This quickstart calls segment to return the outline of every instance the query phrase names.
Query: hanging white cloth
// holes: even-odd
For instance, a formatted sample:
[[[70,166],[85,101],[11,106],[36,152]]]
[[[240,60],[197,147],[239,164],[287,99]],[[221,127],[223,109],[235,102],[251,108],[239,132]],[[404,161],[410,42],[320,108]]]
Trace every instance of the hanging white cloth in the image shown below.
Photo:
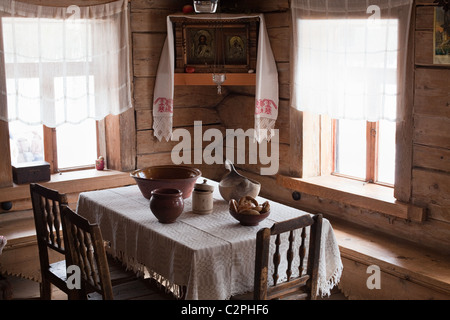
[[[1,29],[3,41],[1,52],[4,63],[0,64],[0,81],[1,95],[7,96],[8,110],[5,105],[0,108],[0,119],[7,121],[19,120],[30,125],[43,124],[49,127],[55,127],[64,123],[79,123],[88,118],[99,120],[110,114],[119,114],[132,107],[128,0],[120,0],[100,5],[79,7],[74,5],[67,7],[57,7],[41,6],[8,0],[0,0],[0,13],[2,18]]]
[[[293,44],[293,81],[291,105],[299,110],[328,115],[332,118],[375,121],[382,119],[394,121],[397,115],[397,106],[401,106],[403,102],[408,33],[412,4],[413,0],[377,0],[369,1],[329,0],[294,0],[291,2],[294,39]]]
[[[257,55],[256,80],[255,109],[255,138],[259,143],[265,139],[269,140],[274,134],[274,128],[278,113],[278,105],[279,101],[278,90],[278,73],[274,57],[271,48],[265,25],[263,14],[247,15],[233,15],[221,14],[219,18],[217,15],[201,14],[203,15],[171,15],[167,17],[167,35],[158,67],[154,90],[153,111],[153,124],[154,134],[160,141],[164,138],[167,142],[172,136],[172,121],[174,109],[173,103],[174,87],[174,44],[172,23],[170,18],[178,16],[186,18],[205,19],[224,19],[229,18],[238,19],[259,17],[260,21]]]

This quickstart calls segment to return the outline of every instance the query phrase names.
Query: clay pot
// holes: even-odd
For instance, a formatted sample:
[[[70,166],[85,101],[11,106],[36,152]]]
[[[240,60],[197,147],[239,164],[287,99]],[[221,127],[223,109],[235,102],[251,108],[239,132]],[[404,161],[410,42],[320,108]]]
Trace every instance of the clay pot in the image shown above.
[[[258,181],[252,180],[238,173],[234,167],[234,165],[227,159],[224,166],[231,171],[224,175],[221,180],[219,184],[219,190],[222,197],[228,202],[232,199],[238,201],[241,197],[249,195],[255,198],[258,196],[261,188],[261,184]]]
[[[149,205],[152,212],[158,220],[159,222],[168,224],[176,221],[183,211],[184,207],[184,201],[182,192],[178,189],[168,188],[161,188],[152,190]]]

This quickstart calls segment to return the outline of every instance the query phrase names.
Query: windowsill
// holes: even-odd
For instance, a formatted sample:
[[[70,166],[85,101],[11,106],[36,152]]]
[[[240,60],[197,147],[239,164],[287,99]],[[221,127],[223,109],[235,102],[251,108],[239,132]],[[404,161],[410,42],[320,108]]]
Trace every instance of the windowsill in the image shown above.
[[[401,202],[396,200],[393,194],[393,188],[331,175],[307,178],[297,178],[281,175],[277,175],[277,183],[286,188],[311,195],[336,201],[357,207],[366,209],[402,219],[422,222],[425,218],[425,209],[407,203]]]
[[[61,193],[73,193],[108,188],[116,187],[124,185],[135,184],[134,179],[130,176],[129,172],[124,172],[113,170],[104,170],[100,171],[95,169],[89,169],[87,170],[69,171],[67,172],[52,174],[50,181],[38,182],[38,183],[50,188],[57,190]],[[0,202],[12,201],[30,198],[29,183],[19,185],[15,184],[13,186],[9,187],[0,188]]]

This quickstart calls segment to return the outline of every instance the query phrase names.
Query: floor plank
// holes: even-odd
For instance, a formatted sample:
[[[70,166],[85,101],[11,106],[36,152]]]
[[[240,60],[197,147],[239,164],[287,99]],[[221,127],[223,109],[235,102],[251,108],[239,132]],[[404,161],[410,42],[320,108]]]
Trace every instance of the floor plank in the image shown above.
[[[13,290],[13,300],[22,300],[39,299],[39,283],[31,280],[10,276],[6,277],[12,286]],[[130,300],[169,300],[170,296],[161,291],[162,289],[153,284],[147,284],[155,291],[149,295],[144,289],[141,282],[140,284],[136,284],[136,291],[144,292],[143,295],[133,293],[134,298]],[[331,294],[329,297],[320,298],[320,300],[347,300],[345,296],[336,288]],[[67,300],[67,295],[52,285],[52,300]],[[130,292],[126,291],[121,291],[119,287],[114,293],[118,296],[114,295],[116,300],[125,300],[130,297]],[[92,296],[91,300],[96,300],[100,298]]]
[[[114,287],[114,294],[115,300],[167,300],[171,297],[150,284],[146,285],[141,281],[136,280],[132,280],[126,283]],[[39,288],[39,283],[34,281],[12,276],[7,276],[6,279],[11,284],[13,292],[13,300],[32,300],[39,299],[40,295]],[[52,300],[67,300],[67,295],[54,286],[52,286]],[[98,300],[102,298],[96,295],[91,295],[90,300]]]

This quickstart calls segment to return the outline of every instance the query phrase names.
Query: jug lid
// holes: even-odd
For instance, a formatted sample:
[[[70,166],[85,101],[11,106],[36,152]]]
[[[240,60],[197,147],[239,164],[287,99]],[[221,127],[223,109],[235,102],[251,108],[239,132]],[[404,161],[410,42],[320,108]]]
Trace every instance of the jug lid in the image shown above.
[[[214,190],[214,186],[208,184],[206,178],[205,180],[204,178],[203,183],[196,183],[194,187],[194,189],[201,191],[212,191]]]

